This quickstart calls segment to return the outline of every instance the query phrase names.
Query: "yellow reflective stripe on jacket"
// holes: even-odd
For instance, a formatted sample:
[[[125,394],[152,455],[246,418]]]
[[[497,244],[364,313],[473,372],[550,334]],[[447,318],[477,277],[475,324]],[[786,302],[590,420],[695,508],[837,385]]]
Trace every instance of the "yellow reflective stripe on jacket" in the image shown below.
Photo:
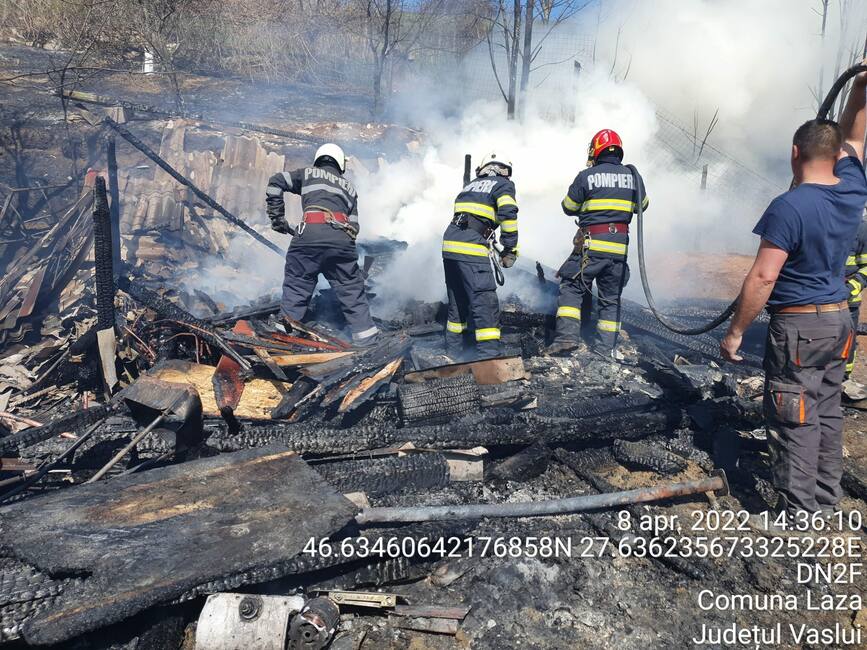
[[[460,212],[471,214],[492,220],[496,220],[496,212],[493,207],[485,204],[469,202],[456,202],[454,205],[454,213],[462,213]]]
[[[620,331],[621,327],[621,323],[616,321],[604,320],[599,320],[597,324],[597,328],[599,331],[610,332],[616,332]]]
[[[581,212],[608,210],[630,212],[631,213],[635,211],[636,207],[635,203],[630,200],[612,199],[592,199],[584,202],[581,206]]]
[[[442,252],[446,252],[473,256],[488,257],[489,253],[489,249],[483,245],[457,241],[447,240],[443,240]]]
[[[499,196],[496,201],[498,209],[504,206],[517,206],[517,203],[514,197],[507,195]]]
[[[500,227],[502,232],[518,232],[518,224],[517,220],[509,219],[510,220],[505,220],[500,223]]]
[[[850,255],[846,260],[845,265],[848,266],[854,266],[857,264],[855,255]]]
[[[567,194],[561,203],[566,209],[574,211],[578,210],[580,207],[580,205],[569,197]]]
[[[477,329],[475,333],[476,341],[500,340],[501,336],[500,328],[494,328],[487,328]]]
[[[627,244],[623,243],[613,242],[603,240],[591,239],[587,248],[592,251],[603,252],[623,255],[627,255]]]
[[[581,312],[580,308],[573,307],[567,306],[560,306],[557,311],[556,314],[557,317],[562,317],[571,318],[577,320],[581,320]]]
[[[459,334],[463,333],[467,328],[467,323],[458,323],[450,321],[447,321],[447,331],[452,333]]]
[[[854,304],[862,302],[863,296],[863,294],[859,293],[859,294],[852,296],[849,297],[848,302],[850,304]]]
[[[649,203],[649,198],[646,196],[645,195],[642,201],[642,209],[646,209],[648,207]]]
[[[856,255],[856,260],[854,263],[861,265],[867,264],[867,254],[861,254],[857,256]],[[847,260],[847,264],[849,264],[848,262]]]

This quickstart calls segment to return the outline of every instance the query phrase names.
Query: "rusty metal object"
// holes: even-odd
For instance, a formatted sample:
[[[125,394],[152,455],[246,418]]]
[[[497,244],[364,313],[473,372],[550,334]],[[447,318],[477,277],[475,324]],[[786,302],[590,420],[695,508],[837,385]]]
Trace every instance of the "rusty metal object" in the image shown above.
[[[319,650],[325,647],[331,639],[339,621],[339,610],[336,604],[330,599],[326,597],[318,597],[308,601],[301,613],[294,618],[290,625],[289,635],[291,647],[297,650]]]
[[[340,605],[358,607],[381,608],[392,608],[396,606],[398,598],[396,594],[377,592],[351,591],[341,591],[329,591],[327,595],[335,604]]]
[[[537,516],[567,514],[639,503],[645,503],[712,491],[720,497],[729,493],[727,480],[723,470],[715,470],[711,477],[698,480],[625,491],[524,503],[480,504],[446,506],[410,507],[385,507],[364,509],[356,517],[357,524],[365,524],[387,522],[407,522]]]
[[[241,364],[235,359],[223,354],[218,362],[213,378],[214,393],[218,408],[224,415],[232,414],[239,404],[244,390],[244,383]],[[240,320],[232,329],[237,333],[246,329]]]
[[[256,355],[279,381],[290,381],[285,373],[274,360],[266,348],[261,346],[254,346],[252,349]],[[238,320],[233,329],[233,333],[242,334],[246,336],[255,337],[256,333],[248,321],[244,320]]]

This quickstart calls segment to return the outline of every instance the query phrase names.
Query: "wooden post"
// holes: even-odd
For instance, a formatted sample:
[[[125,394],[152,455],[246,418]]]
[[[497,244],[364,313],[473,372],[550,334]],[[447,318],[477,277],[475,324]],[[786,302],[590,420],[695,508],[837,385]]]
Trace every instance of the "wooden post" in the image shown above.
[[[113,266],[113,273],[116,278],[120,271],[122,262],[120,232],[120,202],[119,193],[118,170],[116,155],[116,145],[114,135],[106,135],[107,153],[108,186],[110,202],[109,208],[112,242]]]

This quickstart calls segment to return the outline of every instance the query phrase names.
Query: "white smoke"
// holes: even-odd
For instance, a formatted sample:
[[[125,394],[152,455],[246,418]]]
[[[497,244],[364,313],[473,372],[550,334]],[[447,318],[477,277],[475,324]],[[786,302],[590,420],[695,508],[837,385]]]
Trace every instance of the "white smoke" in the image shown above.
[[[570,60],[550,75],[530,97],[522,121],[506,121],[504,102],[496,98],[474,102],[456,117],[441,117],[442,100],[428,100],[418,85],[406,111],[426,135],[419,151],[385,163],[377,173],[358,179],[364,232],[409,241],[410,247],[378,281],[397,307],[408,298],[433,300],[445,297],[439,250],[442,233],[451,218],[453,199],[460,189],[464,153],[478,157],[492,152],[512,158],[517,193],[521,258],[557,268],[570,253],[575,224],[563,214],[559,204],[573,178],[585,166],[587,142],[599,128],[614,128],[624,139],[627,163],[635,163],[645,179],[651,204],[646,219],[649,267],[665,275],[667,257],[676,252],[753,253],[756,242],[751,230],[765,204],[787,187],[790,137],[798,125],[816,114],[819,68],[825,66],[823,93],[834,80],[837,43],[850,41],[867,26],[867,3],[845,5],[850,22],[829,15],[824,48],[819,35],[820,21],[815,2],[784,0],[662,0],[654,3],[625,1],[605,3],[595,42],[595,63],[583,62],[584,71],[576,78]],[[698,137],[697,150],[712,114],[718,110],[719,122],[708,139],[710,147],[729,153],[686,162],[669,143],[671,127],[662,132],[658,111],[679,123]],[[660,297],[698,294],[692,276],[656,285]],[[639,298],[640,288],[636,270],[626,294]],[[701,165],[708,163],[708,189],[701,189]],[[474,75],[486,64],[483,56],[472,60]],[[848,67],[852,52],[843,48],[841,67]],[[435,89],[442,97],[455,95],[440,86]],[[581,13],[575,21],[596,22]],[[632,243],[632,266],[637,263]]]
[[[520,265],[537,261],[556,269],[569,253],[575,226],[559,205],[574,176],[585,166],[588,139],[601,128],[613,128],[624,138],[625,162],[636,164],[646,182],[650,205],[646,219],[648,259],[652,277],[670,267],[669,256],[674,252],[753,253],[757,241],[750,231],[765,205],[788,184],[788,155],[793,129],[815,114],[820,70],[824,70],[822,93],[826,92],[839,68],[848,67],[867,26],[867,1],[831,3],[824,44],[819,36],[821,3],[810,0],[703,0],[610,0],[592,5],[559,29],[562,36],[595,44],[573,58],[582,64],[582,74],[575,75],[571,58],[533,74],[530,95],[521,120],[507,121],[504,103],[496,92],[485,48],[469,58],[445,80],[414,79],[393,102],[403,120],[423,130],[423,139],[412,152],[388,156],[377,171],[353,175],[359,191],[362,240],[384,237],[407,241],[410,247],[374,278],[386,312],[410,299],[429,301],[445,299],[440,250],[442,234],[451,218],[454,198],[461,189],[464,153],[471,153],[475,161],[489,152],[507,156],[513,161],[519,211]],[[720,116],[703,158],[688,161],[679,148],[694,130],[699,142],[714,112]],[[692,276],[679,278],[679,285],[659,279],[654,285],[660,297],[695,294]],[[507,271],[507,287],[530,299],[533,287],[517,284]],[[554,37],[544,47],[538,63],[555,63]],[[634,242],[631,251],[634,276],[626,294],[639,296]],[[281,273],[276,266],[268,271],[270,286],[278,287]],[[240,282],[239,295],[248,298],[257,286]],[[701,166],[707,164],[707,190],[701,189]]]
[[[698,115],[700,130],[706,127],[716,109],[721,119],[710,140],[719,147],[759,169],[788,174],[788,151],[795,128],[815,115],[818,94],[825,95],[839,70],[850,66],[862,50],[867,22],[867,2],[847,0],[829,3],[824,42],[821,37],[822,2],[811,0],[655,0],[651,3],[628,0],[607,1],[598,39],[598,54],[608,61],[618,58],[614,71],[642,89],[657,106],[692,127],[694,115]],[[821,70],[824,76],[821,90],[818,86]]]

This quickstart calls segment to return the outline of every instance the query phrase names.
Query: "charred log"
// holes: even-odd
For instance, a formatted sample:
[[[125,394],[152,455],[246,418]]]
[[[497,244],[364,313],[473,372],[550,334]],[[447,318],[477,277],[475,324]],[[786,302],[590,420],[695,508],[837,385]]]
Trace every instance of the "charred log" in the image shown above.
[[[39,443],[65,432],[79,432],[99,421],[117,412],[123,408],[122,402],[115,401],[104,405],[98,405],[61,417],[41,426],[27,429],[0,439],[0,451],[7,452]]]
[[[438,424],[447,422],[453,418],[477,412],[480,406],[480,393],[478,385],[472,375],[463,375],[459,377],[430,380],[416,384],[404,384],[398,387],[398,410],[403,426],[412,426],[419,423]]]
[[[616,460],[628,468],[656,472],[663,475],[672,475],[683,471],[688,463],[682,458],[666,450],[645,442],[632,442],[621,440],[615,440],[613,446],[613,454]]]
[[[412,491],[443,487],[449,483],[449,467],[444,457],[438,453],[420,453],[379,459],[324,462],[314,465],[315,469],[330,483],[343,493],[361,491],[371,496],[404,491]]]

